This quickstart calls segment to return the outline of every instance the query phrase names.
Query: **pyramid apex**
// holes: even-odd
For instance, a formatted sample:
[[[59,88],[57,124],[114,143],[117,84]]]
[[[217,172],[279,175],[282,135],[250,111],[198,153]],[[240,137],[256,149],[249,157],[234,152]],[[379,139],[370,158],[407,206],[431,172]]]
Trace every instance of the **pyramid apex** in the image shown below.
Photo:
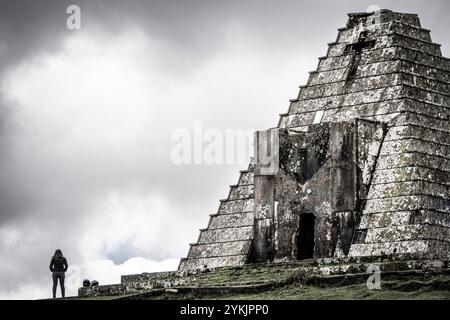
[[[368,11],[362,12],[358,12],[348,13],[348,16],[351,17],[356,17],[354,16],[360,17],[369,16],[375,13],[391,13],[394,11],[387,9],[377,9],[371,10],[369,6]]]
[[[385,23],[393,21],[397,21],[402,23],[416,27],[421,27],[420,21],[417,14],[396,12],[388,9],[380,9],[376,7],[369,7],[366,12],[360,12],[348,13],[348,17],[349,17],[346,28],[352,28],[362,24],[363,25],[372,25],[381,23]]]

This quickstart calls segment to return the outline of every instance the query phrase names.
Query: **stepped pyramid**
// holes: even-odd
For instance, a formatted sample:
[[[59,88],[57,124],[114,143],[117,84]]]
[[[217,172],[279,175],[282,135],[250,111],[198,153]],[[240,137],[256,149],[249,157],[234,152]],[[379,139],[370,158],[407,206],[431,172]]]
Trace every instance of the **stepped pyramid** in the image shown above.
[[[255,133],[256,162],[240,173],[238,184],[231,186],[228,197],[220,202],[218,212],[211,215],[207,228],[201,230],[197,243],[191,245],[187,258],[181,259],[179,271],[208,267],[239,266],[249,263],[328,257],[371,257],[408,255],[416,259],[450,259],[450,98],[450,60],[442,56],[439,44],[432,42],[429,30],[422,28],[417,15],[381,10],[370,13],[351,13],[345,28],[339,29],[336,41],[329,44],[327,55],[319,59],[317,71],[311,72],[307,85],[301,86],[297,99],[291,100],[288,112],[280,115],[278,127]],[[257,161],[269,147],[271,151],[269,168]]]

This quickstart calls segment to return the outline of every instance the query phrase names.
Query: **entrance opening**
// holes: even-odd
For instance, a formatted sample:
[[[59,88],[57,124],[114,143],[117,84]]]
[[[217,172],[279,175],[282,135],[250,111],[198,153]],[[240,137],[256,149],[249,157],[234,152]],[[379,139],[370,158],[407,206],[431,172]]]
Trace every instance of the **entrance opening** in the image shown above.
[[[314,214],[310,213],[304,213],[300,215],[300,222],[297,240],[297,259],[301,260],[302,259],[306,259],[313,258],[314,250],[314,238],[315,218]]]

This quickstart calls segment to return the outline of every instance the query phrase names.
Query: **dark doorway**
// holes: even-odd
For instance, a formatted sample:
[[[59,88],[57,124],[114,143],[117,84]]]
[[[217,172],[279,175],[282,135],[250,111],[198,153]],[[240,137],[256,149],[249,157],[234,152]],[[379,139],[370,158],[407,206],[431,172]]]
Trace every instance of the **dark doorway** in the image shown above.
[[[314,214],[310,213],[300,214],[300,220],[299,231],[297,239],[297,259],[301,260],[302,259],[306,259],[313,258],[314,250],[314,238],[315,218]]]

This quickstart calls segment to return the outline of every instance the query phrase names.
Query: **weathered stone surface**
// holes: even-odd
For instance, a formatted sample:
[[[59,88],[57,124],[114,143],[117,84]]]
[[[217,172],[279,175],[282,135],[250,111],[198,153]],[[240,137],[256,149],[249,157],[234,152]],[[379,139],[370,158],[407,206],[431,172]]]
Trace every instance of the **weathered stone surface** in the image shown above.
[[[245,186],[232,187],[230,191],[229,199],[232,200],[241,199],[245,199],[252,198],[254,195],[253,185],[243,185]]]
[[[369,214],[363,216],[359,226],[362,230],[371,227],[375,228],[379,228],[391,226],[395,226],[415,224],[424,224],[441,226],[449,228],[450,226],[450,215],[441,212],[422,210],[414,210],[410,211],[388,212]]]
[[[450,146],[421,140],[417,139],[403,139],[405,140],[387,141],[383,144],[381,152],[382,156],[386,155],[415,152],[418,153],[441,157],[447,157],[450,153]]]
[[[395,242],[409,240],[440,240],[444,241],[449,238],[450,234],[450,228],[438,226],[433,226],[417,224],[415,225],[391,226],[377,228],[373,228],[369,230],[366,237],[365,242],[366,243]]]
[[[433,129],[428,127],[424,127],[415,125],[403,125],[399,126],[391,127],[384,141],[390,141],[411,138],[418,140],[423,140],[425,141],[443,145],[450,145],[450,133],[445,131]]]
[[[121,284],[126,286],[131,283],[134,282],[141,282],[154,280],[176,275],[176,271],[168,271],[164,272],[156,272],[136,274],[126,275],[122,275],[121,278]]]
[[[355,74],[355,78],[363,78],[380,76],[384,75],[388,76],[389,75],[394,74],[398,71],[401,61],[397,60],[389,60],[387,61],[379,62],[367,64],[361,64]],[[379,82],[386,82],[389,80],[385,78]]]
[[[427,54],[439,57],[442,56],[440,48],[440,45],[430,42],[415,38],[408,37],[398,33],[394,33],[386,35],[380,35],[376,40],[375,44],[374,49],[388,48],[394,46],[400,46],[423,52]],[[338,56],[343,54],[346,47],[346,43],[334,43],[329,45],[327,56],[332,57]]]
[[[418,65],[411,62],[397,60],[399,61],[390,62],[390,65],[385,66],[380,63],[379,65],[387,69],[383,71],[374,70],[372,71],[365,71],[364,67],[370,67],[377,66],[379,64],[362,66],[361,76],[370,76],[378,71],[378,74],[393,72],[400,72],[401,76],[401,82],[411,87],[417,87],[423,90],[434,91],[434,92],[446,94],[448,92],[449,86],[450,72],[428,66]]]
[[[414,210],[420,208],[424,209],[440,211],[450,213],[450,200],[446,199],[438,198],[427,195],[414,195],[410,196],[401,196],[389,198],[377,199],[371,199],[367,200],[365,210],[364,208],[364,214],[396,211]]]
[[[289,110],[289,114],[316,111],[325,109],[342,108],[340,107],[359,105],[363,104],[376,103],[381,101],[398,99],[404,96],[403,90],[403,86],[400,85],[396,86],[388,86],[381,88],[364,91],[342,94],[326,97],[320,97],[312,99],[296,101],[292,102]]]
[[[253,185],[254,181],[254,176],[253,172],[242,172],[239,180],[239,184],[240,186],[247,185]]]
[[[425,53],[439,57],[442,56],[440,45],[435,43],[430,42],[412,38],[404,36],[400,34],[395,34],[385,42],[401,46],[415,50],[418,50]]]
[[[436,130],[440,130],[444,131],[449,132],[448,119],[446,120],[440,116],[436,117],[423,114],[416,112],[404,112],[397,117],[396,122],[397,125],[411,125],[424,126]],[[435,106],[429,105],[430,108],[434,108],[439,109]],[[443,117],[445,114],[443,111],[442,113]],[[443,109],[445,108],[440,108]]]
[[[419,76],[432,79],[443,82],[448,84],[450,80],[450,73],[446,70],[436,67],[429,65],[422,65],[412,61],[404,60],[400,60],[400,65],[399,67],[402,72]]]
[[[226,241],[247,240],[251,240],[253,237],[253,225],[249,226],[244,226],[231,228],[229,227],[221,229],[209,229],[201,232],[199,237],[198,244],[213,243]]]
[[[450,117],[450,109],[443,107],[438,107],[434,105],[425,103],[417,100],[404,98],[405,105],[404,106],[405,113],[407,117],[405,120],[408,120],[412,122],[406,122],[406,124],[413,124],[420,125],[428,127],[430,122],[431,126],[435,122],[440,125],[446,123]],[[440,130],[449,132],[450,128],[446,128],[449,126],[442,126]],[[418,114],[421,118],[418,119],[417,122],[413,122],[415,118],[413,117]],[[429,119],[425,119],[426,116]],[[422,121],[422,124],[419,122]]]
[[[386,138],[387,126],[380,123],[364,121],[359,120],[357,128],[357,138],[358,154],[357,161],[359,172],[360,172],[359,177],[363,190],[360,191],[359,196],[363,199],[368,191],[373,179],[375,168],[380,152],[381,147]]]
[[[229,256],[224,256],[205,258],[198,259],[191,257],[185,260],[182,260],[179,267],[179,270],[193,270],[205,267],[206,266],[209,268],[214,268],[230,266],[240,266],[245,264],[247,258],[247,254],[243,255]]]
[[[412,85],[404,84],[403,86],[402,95],[403,97],[412,99],[424,102],[430,104],[443,107],[448,108],[450,107],[450,99],[446,92],[442,92],[443,94],[436,93],[436,92],[425,89]]]
[[[378,160],[377,165],[377,169],[388,169],[404,167],[411,167],[416,166],[439,170],[439,171],[450,172],[450,160],[445,158],[431,155],[411,152],[398,154],[393,154],[381,155]]]
[[[232,255],[240,255],[247,254],[249,249],[250,243],[252,241],[244,240],[239,241],[223,242],[204,244],[196,244],[191,246],[189,253],[189,257],[194,258],[199,258],[216,257]]]
[[[298,258],[339,256],[347,254],[351,243],[355,221],[355,212],[358,207],[358,201],[362,200],[368,188],[385,132],[385,126],[379,123],[362,120],[356,120],[351,122],[329,123],[311,125],[308,132],[294,132],[287,130],[280,130],[279,161],[280,168],[270,176],[256,176],[255,185],[255,212],[261,212],[261,217],[255,218],[255,234],[253,240],[253,250],[250,259],[251,263],[285,259],[294,260]],[[309,239],[302,237],[307,227],[313,236]]]
[[[422,167],[414,166],[416,167],[402,167],[391,169],[379,169],[374,173],[373,183],[376,184],[397,182],[412,181],[425,181],[443,184],[444,185],[449,185],[450,179],[450,172],[445,172],[438,170]]]
[[[422,253],[428,256],[440,258],[448,259],[450,250],[449,243],[444,241],[422,240],[413,240],[409,241],[387,242],[380,243],[360,244],[353,244],[350,250],[350,256],[370,256],[393,255],[400,253],[404,254],[407,253]]]
[[[415,63],[414,64],[434,67],[437,68],[448,71],[450,71],[450,61],[446,58],[438,56],[431,55],[425,52],[409,47],[404,46],[399,48],[398,53],[398,57],[405,60]]]
[[[396,253],[435,256],[448,249],[449,235],[450,187],[450,60],[441,56],[440,45],[432,43],[429,30],[423,29],[417,15],[382,10],[373,14],[367,13],[350,14],[347,27],[340,29],[335,42],[329,44],[327,55],[319,59],[317,71],[311,72],[307,84],[301,87],[297,99],[291,100],[288,112],[280,116],[279,127],[289,133],[280,140],[280,173],[274,173],[273,179],[256,177],[251,170],[241,173],[238,185],[231,187],[228,199],[222,201],[217,214],[212,216],[207,230],[202,231],[197,245],[192,247],[187,260],[183,260],[180,268],[228,264],[226,255],[246,258],[233,260],[237,265],[246,261],[278,260],[299,258],[298,241],[305,232],[301,226],[314,216],[314,232],[314,256],[373,256]],[[249,244],[242,247],[229,241],[246,238]],[[331,132],[338,127],[342,128],[338,135]],[[364,126],[354,125],[359,121],[366,121]],[[211,248],[201,246],[211,243]],[[228,249],[222,243],[230,243]],[[254,252],[250,251],[252,241]]]
[[[243,213],[232,214],[222,215],[216,215],[210,218],[210,222],[208,228],[209,230],[214,229],[229,227],[248,226],[253,225],[254,213],[252,212],[247,212]]]
[[[239,200],[234,200],[222,201],[220,206],[219,209],[219,214],[232,214],[236,213],[253,211],[253,199],[249,198],[251,199]]]
[[[431,42],[431,39],[429,30],[424,29],[406,24],[399,21],[390,21],[383,23],[378,23],[373,25],[371,29],[368,29],[368,38],[377,38],[383,35],[392,34],[397,34],[411,38],[414,38],[428,42]],[[355,34],[354,29],[347,29],[340,32],[338,38],[337,42],[342,43],[356,42]]]
[[[397,182],[377,184],[372,184],[372,185],[366,199],[374,199],[387,198],[410,195],[428,195],[445,199],[450,198],[450,187],[445,185],[439,184],[433,182],[417,181],[408,181],[404,182]]]
[[[399,81],[402,83],[411,87],[415,87],[420,88],[425,91],[429,91],[437,93],[445,93],[449,91],[450,85],[449,83],[444,82],[429,78],[416,75],[413,75],[405,73],[401,73]]]
[[[381,88],[385,88],[386,84],[394,86],[408,80],[405,80],[406,76],[396,73],[390,73],[388,74],[371,76],[360,78],[355,78],[351,86],[348,86],[345,80],[336,82],[305,87],[300,90],[299,99],[303,100],[334,96],[352,93],[358,93],[364,91],[373,90]]]
[[[352,118],[358,118],[376,121],[381,121],[386,122],[388,126],[391,121],[396,121],[401,114],[399,113],[405,108],[405,104],[403,100],[398,99],[381,102],[338,107],[323,110],[322,122],[333,122],[333,123],[345,121]],[[283,115],[280,119],[279,127],[283,128],[288,128],[292,129],[300,127],[307,127],[312,124],[318,111],[309,111],[307,112],[287,115]]]
[[[85,297],[106,296],[111,296],[124,294],[126,291],[126,287],[121,284],[113,284],[111,285],[106,285],[90,287],[83,287],[79,288],[78,292],[78,296],[81,297]]]

